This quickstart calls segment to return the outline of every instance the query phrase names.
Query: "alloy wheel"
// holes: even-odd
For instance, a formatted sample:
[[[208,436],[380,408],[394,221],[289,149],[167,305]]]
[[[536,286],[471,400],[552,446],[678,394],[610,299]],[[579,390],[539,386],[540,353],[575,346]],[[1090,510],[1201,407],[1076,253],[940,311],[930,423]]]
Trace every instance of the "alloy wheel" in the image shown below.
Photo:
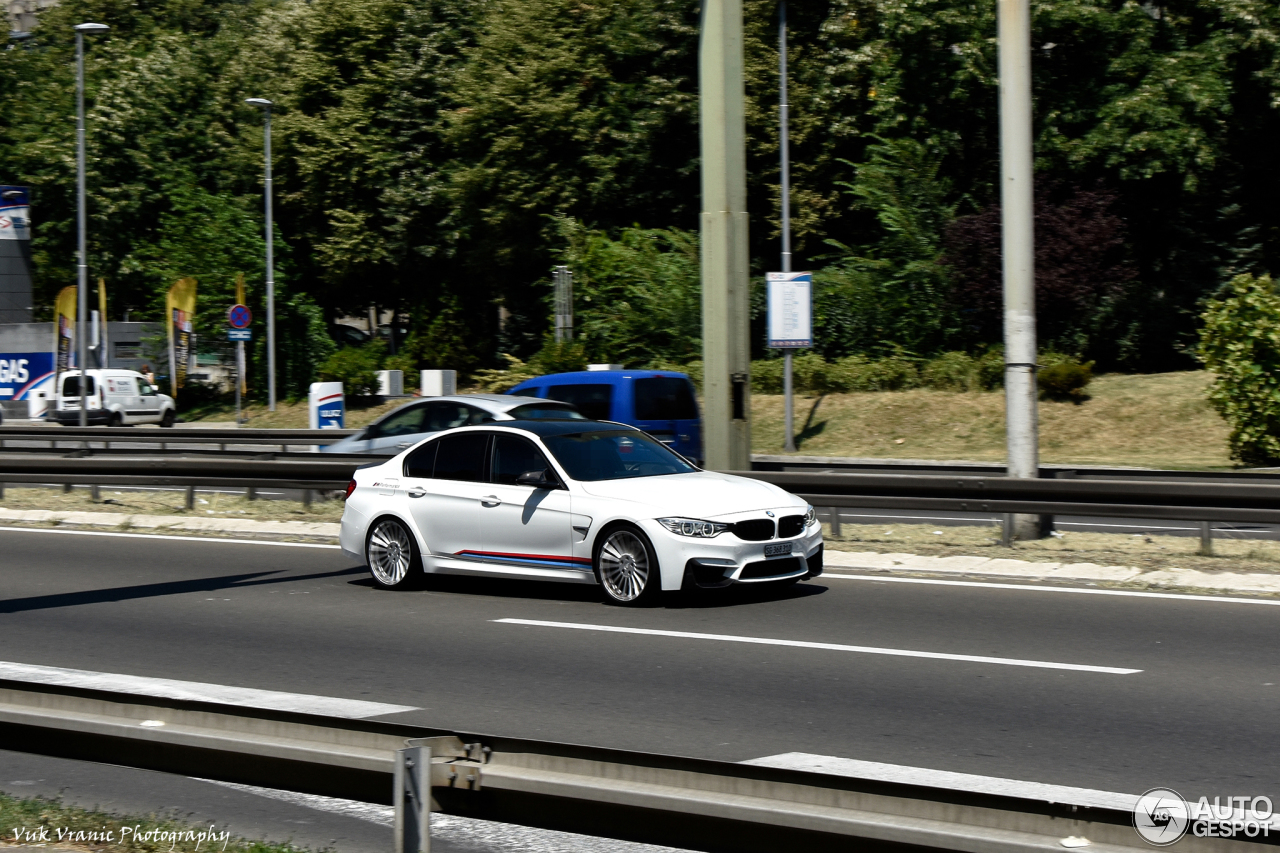
[[[611,598],[620,602],[633,602],[640,598],[647,588],[650,577],[650,563],[646,546],[636,534],[628,530],[618,530],[611,534],[601,546],[599,564],[601,580]]]
[[[412,558],[412,548],[409,534],[399,522],[391,520],[385,520],[377,524],[369,537],[367,549],[367,556],[370,569],[376,580],[384,586],[393,587],[402,583],[407,576]]]

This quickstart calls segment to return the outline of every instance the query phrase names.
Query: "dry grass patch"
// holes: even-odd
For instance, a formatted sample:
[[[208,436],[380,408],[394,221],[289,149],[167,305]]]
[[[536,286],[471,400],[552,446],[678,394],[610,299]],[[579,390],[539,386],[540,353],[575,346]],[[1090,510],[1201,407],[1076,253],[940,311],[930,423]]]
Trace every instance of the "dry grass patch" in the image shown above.
[[[829,525],[824,525],[826,548],[840,551],[917,554],[927,556],[973,556],[1018,559],[1032,562],[1083,563],[1136,567],[1147,571],[1176,568],[1213,572],[1235,572],[1280,573],[1280,542],[1231,538],[1224,531],[1215,531],[1214,553],[1211,557],[1198,555],[1199,537],[1150,534],[1136,535],[1084,532],[1067,532],[1041,540],[1015,543],[1012,548],[1000,546],[1000,529],[996,526],[955,526],[842,524],[841,537],[831,536]]]
[[[240,495],[197,492],[196,508],[190,512],[184,508],[185,494],[181,491],[119,491],[107,486],[100,487],[100,501],[94,502],[88,487],[76,487],[67,494],[59,488],[15,488],[11,486],[6,488],[0,507],[16,510],[38,510],[123,513],[135,515],[148,515],[240,519],[269,521],[339,522],[342,516],[343,504],[340,500],[315,500],[309,509],[299,501],[262,499],[251,501]]]
[[[309,416],[307,401],[296,402],[278,401],[276,412],[270,412],[266,404],[255,404],[244,407],[241,414],[249,420],[242,426],[249,429],[309,429]],[[384,414],[407,403],[408,399],[397,399],[380,405],[363,408],[348,408],[346,415],[346,428],[362,428]],[[196,425],[212,423],[233,424],[235,415],[234,406],[204,409],[197,419],[189,420],[184,418],[184,422]]]
[[[1205,390],[1213,377],[1205,371],[1146,375],[1103,375],[1090,384],[1091,398],[1081,403],[1041,402],[1040,450],[1042,462],[1057,464],[1108,465],[1190,469],[1231,467],[1226,442],[1229,428],[1205,401]],[[1003,392],[951,392],[917,389],[898,392],[857,393],[797,398],[796,411],[799,453],[807,455],[873,458],[905,458],[1001,462],[1005,459],[1004,402]],[[778,454],[782,445],[783,397],[756,394],[753,398],[753,452]]]

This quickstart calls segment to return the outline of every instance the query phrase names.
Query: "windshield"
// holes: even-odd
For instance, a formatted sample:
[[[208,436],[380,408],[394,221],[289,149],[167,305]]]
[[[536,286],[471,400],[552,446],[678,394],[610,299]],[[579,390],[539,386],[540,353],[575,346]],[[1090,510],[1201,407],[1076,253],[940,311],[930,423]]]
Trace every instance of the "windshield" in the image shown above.
[[[521,405],[510,410],[506,414],[516,420],[587,420],[587,418],[571,406],[551,403]]]
[[[572,479],[583,481],[598,481],[696,472],[696,468],[661,443],[640,432],[599,431],[544,437],[543,442]]]

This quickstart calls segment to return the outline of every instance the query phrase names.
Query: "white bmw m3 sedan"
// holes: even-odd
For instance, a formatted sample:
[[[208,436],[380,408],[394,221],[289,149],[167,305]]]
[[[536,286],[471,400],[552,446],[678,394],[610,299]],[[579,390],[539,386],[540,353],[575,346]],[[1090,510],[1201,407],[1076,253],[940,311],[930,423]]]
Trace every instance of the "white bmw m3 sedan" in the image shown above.
[[[699,469],[655,439],[630,426],[578,420],[505,422],[463,427],[443,432],[382,463],[358,468],[348,490],[339,539],[344,553],[366,562],[376,584],[386,588],[410,587],[431,573],[599,584],[609,602],[640,605],[656,597],[660,591],[764,583],[788,583],[815,577],[822,572],[822,531],[813,508],[792,494],[765,482]]]

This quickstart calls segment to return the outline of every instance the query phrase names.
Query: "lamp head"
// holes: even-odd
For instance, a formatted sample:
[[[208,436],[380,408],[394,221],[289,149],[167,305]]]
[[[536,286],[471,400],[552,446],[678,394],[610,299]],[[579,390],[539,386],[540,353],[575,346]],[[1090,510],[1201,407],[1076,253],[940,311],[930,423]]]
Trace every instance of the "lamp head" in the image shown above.
[[[245,103],[254,106],[269,108],[273,106],[273,102],[267,99],[261,98],[250,98],[245,100]]]
[[[76,25],[72,28],[76,31],[82,33],[93,33],[106,31],[110,29],[108,25],[90,22]]]

